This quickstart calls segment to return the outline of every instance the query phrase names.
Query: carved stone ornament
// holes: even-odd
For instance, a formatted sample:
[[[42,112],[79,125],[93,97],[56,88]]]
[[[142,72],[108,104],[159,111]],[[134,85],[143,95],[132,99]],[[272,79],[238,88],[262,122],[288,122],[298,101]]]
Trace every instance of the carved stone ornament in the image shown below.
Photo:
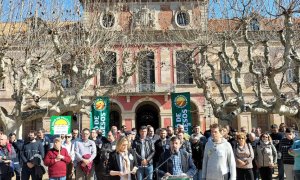
[[[133,18],[134,16],[133,21],[134,27],[138,29],[145,28],[154,27],[154,13],[146,7],[144,7],[139,10],[135,12],[134,13]]]

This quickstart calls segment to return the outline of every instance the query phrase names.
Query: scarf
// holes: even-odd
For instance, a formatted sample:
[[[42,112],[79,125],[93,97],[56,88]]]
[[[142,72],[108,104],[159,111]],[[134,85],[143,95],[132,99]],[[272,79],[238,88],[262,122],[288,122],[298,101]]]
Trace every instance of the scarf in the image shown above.
[[[128,172],[130,175],[130,162],[128,157],[128,153],[126,152],[122,153],[120,153],[120,155],[122,159],[123,169],[121,170],[124,174],[125,173],[127,174],[123,176],[123,179],[127,180],[128,178]]]

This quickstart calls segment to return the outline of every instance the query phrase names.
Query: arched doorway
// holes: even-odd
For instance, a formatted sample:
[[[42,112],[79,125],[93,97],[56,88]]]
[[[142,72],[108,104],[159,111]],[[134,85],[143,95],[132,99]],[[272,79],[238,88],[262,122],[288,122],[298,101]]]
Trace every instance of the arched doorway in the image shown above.
[[[110,105],[110,122],[109,124],[111,128],[111,126],[115,126],[119,129],[120,129],[122,124],[121,123],[121,110],[119,106],[115,103],[112,102]]]
[[[81,125],[80,118],[80,114],[72,113],[74,112],[68,111],[70,112],[66,112],[60,115],[63,116],[71,116],[71,130],[74,129],[79,129],[81,132]]]
[[[140,127],[150,125],[154,127],[154,129],[160,128],[159,127],[159,119],[160,121],[159,109],[154,103],[150,102],[145,102],[137,107],[136,110],[136,128],[139,130]]]

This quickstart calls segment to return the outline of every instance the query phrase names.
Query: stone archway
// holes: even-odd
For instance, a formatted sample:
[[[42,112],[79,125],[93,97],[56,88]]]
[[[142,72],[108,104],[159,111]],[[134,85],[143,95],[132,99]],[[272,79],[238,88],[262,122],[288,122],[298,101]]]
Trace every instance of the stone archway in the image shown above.
[[[139,130],[140,127],[150,125],[154,127],[154,129],[155,129],[159,128],[160,116],[159,106],[158,108],[157,105],[152,102],[148,101],[141,103],[136,109],[135,127]]]

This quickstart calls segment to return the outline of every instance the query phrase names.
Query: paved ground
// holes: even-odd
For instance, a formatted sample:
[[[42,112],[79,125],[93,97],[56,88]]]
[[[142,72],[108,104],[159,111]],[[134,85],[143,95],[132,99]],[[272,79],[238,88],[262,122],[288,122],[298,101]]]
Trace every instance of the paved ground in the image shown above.
[[[48,180],[49,178],[48,179],[48,174],[46,173],[45,175],[44,173],[43,180]],[[277,171],[275,168],[275,172],[273,176],[273,179],[279,179],[274,177],[277,177]],[[15,177],[13,177],[12,180],[15,180]],[[75,179],[75,177],[72,178]]]

